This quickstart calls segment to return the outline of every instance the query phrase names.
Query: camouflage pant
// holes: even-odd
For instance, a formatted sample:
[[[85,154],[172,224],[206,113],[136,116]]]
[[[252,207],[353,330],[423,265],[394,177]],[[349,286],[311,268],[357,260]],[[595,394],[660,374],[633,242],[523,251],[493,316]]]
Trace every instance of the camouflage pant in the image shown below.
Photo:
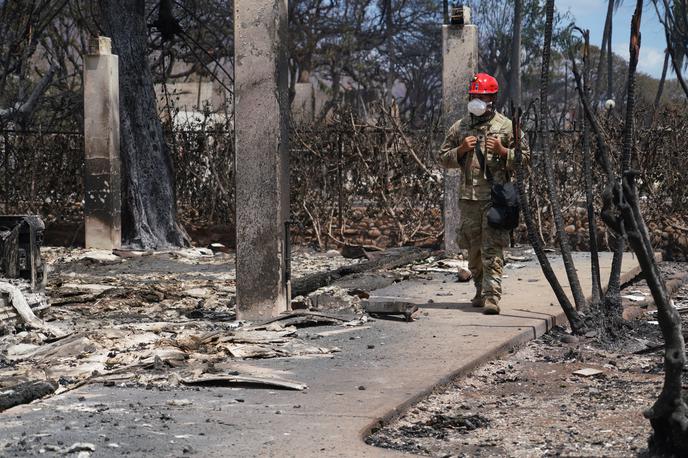
[[[501,281],[503,272],[504,260],[503,250],[509,245],[509,231],[491,228],[487,223],[486,214],[489,207],[489,201],[460,200],[461,220],[458,236],[458,246],[468,251],[468,267],[472,274],[477,289],[481,289],[483,298],[491,297],[498,302],[502,294]]]

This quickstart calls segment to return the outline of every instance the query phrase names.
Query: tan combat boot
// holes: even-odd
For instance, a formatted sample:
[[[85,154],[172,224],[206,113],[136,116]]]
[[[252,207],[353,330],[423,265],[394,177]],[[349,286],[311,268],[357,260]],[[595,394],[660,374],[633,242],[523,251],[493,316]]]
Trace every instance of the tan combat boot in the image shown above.
[[[471,305],[474,307],[482,307],[484,306],[484,302],[482,296],[482,289],[480,286],[476,287],[476,292],[475,296],[471,299]]]
[[[500,309],[498,305],[498,301],[492,297],[487,297],[484,301],[484,307],[483,314],[490,315],[495,315],[500,313]]]

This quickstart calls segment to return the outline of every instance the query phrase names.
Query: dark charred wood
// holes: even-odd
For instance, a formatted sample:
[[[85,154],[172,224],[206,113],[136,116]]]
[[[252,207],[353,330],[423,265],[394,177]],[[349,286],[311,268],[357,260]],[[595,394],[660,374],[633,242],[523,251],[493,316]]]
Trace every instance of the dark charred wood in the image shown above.
[[[516,140],[515,145],[516,171],[516,183],[519,194],[519,202],[523,218],[527,228],[528,238],[538,260],[544,275],[554,292],[571,326],[572,330],[575,334],[584,334],[587,330],[584,321],[571,303],[566,293],[563,289],[556,276],[547,257],[542,241],[538,234],[537,229],[530,206],[524,183],[524,169],[522,163],[522,154],[520,142]],[[521,132],[520,119],[521,113],[520,106],[514,110],[515,114],[512,124],[514,131],[514,138],[520,138]]]
[[[9,388],[3,388],[0,394],[0,412],[15,406],[28,403],[53,393],[57,389],[57,385],[48,381],[30,381],[20,383]]]
[[[188,236],[177,222],[177,211],[173,168],[169,148],[164,139],[162,127],[157,111],[153,79],[148,63],[147,28],[145,21],[145,2],[134,0],[100,0],[100,5],[105,33],[112,38],[114,53],[119,56],[120,106],[120,145],[122,169],[122,234],[123,244],[133,247],[158,249],[188,245]]]
[[[549,83],[549,64],[551,48],[552,28],[554,4],[554,0],[547,0],[546,5],[546,19],[540,90],[540,137],[543,163],[548,193],[551,204],[560,249],[565,269],[576,306],[580,310],[587,309],[587,302],[582,290],[571,253],[571,249],[565,227],[550,152],[549,109],[548,99]]]
[[[350,275],[374,270],[389,269],[395,268],[421,260],[430,256],[430,251],[416,248],[399,248],[389,250],[380,254],[380,256],[376,259],[348,266],[344,266],[329,272],[320,272],[300,278],[294,280],[292,287],[292,296],[306,295],[322,287],[327,286],[336,281]]]
[[[615,191],[612,195],[613,203],[619,211],[618,223],[637,257],[657,308],[658,321],[665,343],[665,355],[664,362],[665,374],[663,387],[658,399],[652,407],[643,413],[650,420],[653,430],[649,443],[651,453],[675,456],[688,456],[688,409],[687,396],[683,389],[682,376],[686,363],[685,341],[682,333],[680,316],[672,303],[655,258],[648,230],[641,212],[635,183],[638,172],[630,169],[633,141],[633,120],[632,116],[635,100],[635,75],[640,49],[640,25],[642,13],[643,1],[637,0],[636,6],[631,25],[630,52],[626,120],[624,132],[624,144],[622,160],[623,173],[621,186],[615,187]]]

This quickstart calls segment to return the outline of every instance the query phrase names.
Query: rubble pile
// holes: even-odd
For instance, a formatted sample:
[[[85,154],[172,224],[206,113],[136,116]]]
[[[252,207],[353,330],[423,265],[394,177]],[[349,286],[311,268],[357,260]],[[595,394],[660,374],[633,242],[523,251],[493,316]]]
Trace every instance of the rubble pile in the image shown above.
[[[52,393],[62,393],[90,383],[113,385],[138,385],[168,389],[184,385],[212,384],[269,386],[290,389],[306,389],[302,383],[285,379],[284,373],[272,373],[251,360],[267,358],[332,358],[340,348],[320,346],[303,327],[332,326],[326,333],[340,333],[369,322],[370,292],[412,277],[422,277],[434,272],[455,273],[466,266],[465,261],[446,259],[421,253],[390,250],[392,254],[379,254],[368,260],[351,259],[333,251],[321,253],[298,247],[293,254],[293,270],[297,278],[306,278],[367,262],[373,263],[385,256],[391,256],[390,268],[356,269],[305,295],[293,299],[291,312],[259,323],[236,320],[234,255],[227,250],[198,248],[164,252],[70,250],[62,248],[44,248],[42,255],[51,272],[41,302],[41,317],[29,320],[22,319],[0,330],[0,390],[9,396],[0,400],[0,410]],[[413,311],[403,309],[409,321],[413,321]],[[21,297],[33,300],[26,290]],[[409,261],[416,253],[419,257],[414,261]]]
[[[274,377],[265,378],[262,371],[243,360],[282,357],[331,357],[338,349],[314,345],[298,335],[298,328],[311,325],[357,326],[366,322],[366,316],[351,310],[335,315],[308,310],[299,310],[266,323],[256,324],[236,320],[234,260],[232,254],[206,249],[193,249],[155,253],[124,251],[107,252],[48,248],[43,251],[44,259],[52,268],[46,292],[34,310],[42,312],[44,326],[18,321],[7,323],[0,333],[0,390],[15,390],[17,402],[0,403],[0,410],[28,400],[18,394],[21,387],[43,381],[54,385],[56,394],[90,383],[121,384],[138,384],[163,388],[187,384],[217,383],[228,384],[264,384],[292,389],[304,389],[300,384]],[[310,273],[358,262],[338,256],[297,251],[294,256],[296,274]],[[36,297],[24,289],[26,299]],[[15,309],[7,300],[0,304]],[[46,395],[45,391],[36,390],[37,396]]]

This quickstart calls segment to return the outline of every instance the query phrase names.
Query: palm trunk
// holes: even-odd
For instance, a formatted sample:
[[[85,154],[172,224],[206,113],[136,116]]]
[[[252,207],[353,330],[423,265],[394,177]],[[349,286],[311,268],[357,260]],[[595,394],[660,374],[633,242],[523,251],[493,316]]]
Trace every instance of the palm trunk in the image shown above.
[[[586,205],[589,231],[591,262],[591,267],[592,287],[591,298],[593,303],[598,304],[601,299],[601,282],[597,240],[597,227],[594,209],[592,164],[590,146],[590,139],[589,126],[585,116],[582,120],[583,141],[584,167],[586,201]],[[588,84],[589,76],[589,31],[585,31],[584,36],[583,69],[583,90],[589,97],[590,89]]]
[[[584,334],[587,330],[584,321],[573,306],[555,274],[544,250],[543,242],[539,235],[533,216],[525,186],[524,172],[522,164],[522,155],[520,142],[521,134],[521,128],[520,123],[521,111],[520,107],[511,107],[514,112],[513,124],[515,143],[516,173],[516,183],[519,194],[519,202],[523,218],[527,228],[529,242],[532,246],[539,262],[544,275],[555,294],[568,320],[572,330],[576,334]]]
[[[612,51],[613,29],[613,5],[615,0],[609,0],[610,7],[608,7],[609,21],[608,37],[607,42],[607,100],[613,99],[613,55]]]
[[[512,42],[510,61],[511,65],[510,74],[510,83],[511,99],[514,107],[521,107],[521,37],[523,0],[514,0],[514,18]]]
[[[608,7],[600,50],[599,60],[598,62],[595,87],[593,97],[594,106],[597,106],[600,96],[603,81],[602,76],[605,58],[605,54],[607,47],[607,45],[610,41],[610,32],[613,13],[613,0],[608,0]]]
[[[630,170],[633,142],[633,117],[635,89],[635,75],[640,47],[640,24],[642,12],[643,0],[637,0],[635,12],[632,20],[628,84],[622,163],[622,185],[613,196],[615,204],[621,214],[621,226],[628,238],[630,244],[637,256],[658,310],[657,315],[661,331],[665,341],[665,377],[661,393],[654,405],[644,413],[651,423],[654,430],[649,442],[651,454],[677,456],[688,456],[688,397],[682,387],[682,375],[686,362],[685,344],[681,328],[681,317],[673,306],[655,259],[648,232],[640,210],[635,182],[635,174]]]
[[[550,155],[549,109],[548,100],[549,78],[549,70],[554,4],[554,0],[546,0],[546,23],[544,45],[543,50],[540,95],[540,106],[542,157],[545,171],[548,194],[551,204],[560,248],[564,265],[576,306],[580,310],[587,309],[587,302],[583,293],[571,254],[571,251],[564,225],[553,166]]]
[[[386,43],[387,52],[389,63],[386,85],[386,102],[387,106],[390,106],[393,100],[393,89],[396,79],[396,58],[394,42],[393,27],[393,17],[392,0],[385,0],[385,21]]]
[[[665,50],[665,55],[661,77],[659,83],[657,93],[653,105],[653,116],[657,110],[662,96],[666,78],[670,56],[668,50]]]

